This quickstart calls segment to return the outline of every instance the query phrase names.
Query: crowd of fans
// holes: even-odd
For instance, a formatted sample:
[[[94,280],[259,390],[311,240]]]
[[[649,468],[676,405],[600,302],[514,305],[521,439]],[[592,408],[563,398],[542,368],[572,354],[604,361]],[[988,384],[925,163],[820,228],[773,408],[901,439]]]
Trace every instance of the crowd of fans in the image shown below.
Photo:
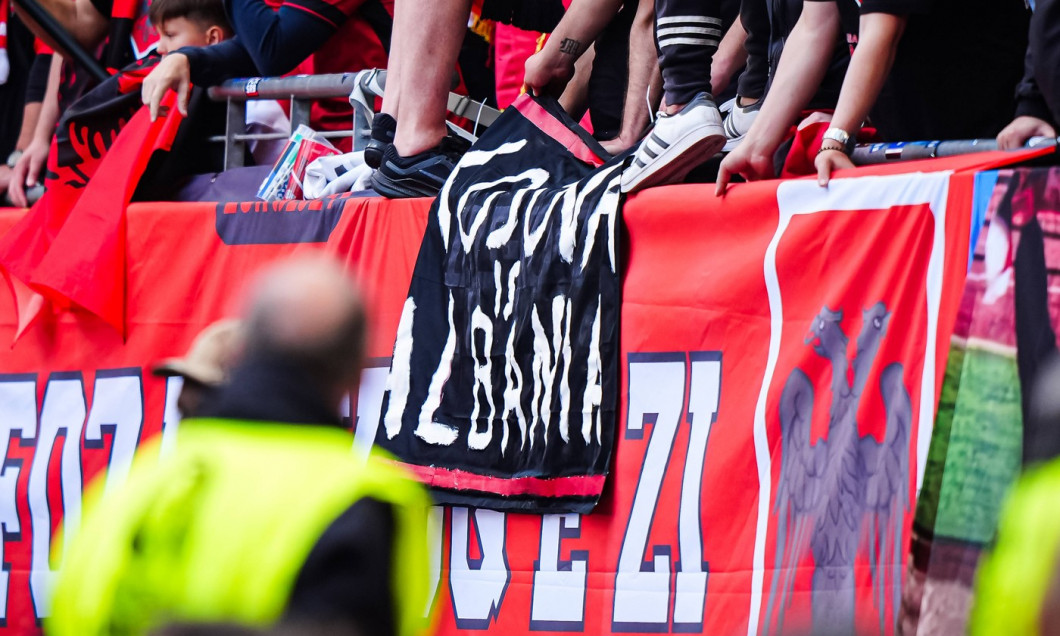
[[[96,55],[106,68],[119,69],[156,55],[138,90],[152,120],[162,116],[166,95],[176,92],[176,109],[188,116],[194,91],[237,77],[389,69],[385,89],[364,156],[375,192],[393,198],[435,195],[470,145],[447,125],[447,100],[453,85],[502,108],[519,88],[557,99],[573,118],[587,122],[606,153],[632,155],[620,181],[624,193],[680,181],[705,164],[720,196],[732,180],[776,177],[790,152],[804,152],[823,186],[838,169],[849,168],[856,139],[935,140],[996,137],[1000,148],[1016,148],[1034,136],[1055,137],[1060,114],[1060,26],[1058,0],[1039,0],[1033,11],[1018,0],[372,0],[36,0],[80,47]],[[180,409],[209,419],[201,449],[192,434],[172,470],[208,472],[229,459],[208,449],[210,429],[247,468],[233,482],[268,473],[274,446],[310,446],[294,474],[324,481],[312,468],[316,446],[348,455],[348,446],[306,438],[272,439],[273,429],[237,434],[226,428],[234,421],[332,424],[341,429],[337,406],[359,377],[363,345],[363,308],[340,271],[319,263],[272,271],[247,317],[245,348],[226,385],[210,394],[212,380],[171,368],[188,380]],[[422,563],[397,569],[398,554],[412,554],[425,521],[427,499],[412,483],[399,475],[335,501],[312,502],[312,514],[335,520],[302,537],[303,558],[216,573],[234,591],[258,576],[286,577],[293,584],[292,598],[255,597],[239,619],[262,623],[278,618],[318,617],[368,633],[411,633],[426,598],[391,594],[398,576],[425,582]],[[167,545],[168,534],[118,511],[131,510],[147,519],[183,516],[195,493],[227,504],[186,521],[214,533],[257,515],[273,528],[289,528],[274,500],[228,501],[228,481],[215,481],[200,492],[168,490],[172,475],[138,468],[130,500],[91,519],[83,531],[91,540],[74,553],[57,593],[55,633],[82,633],[88,623],[134,633],[168,618],[198,617],[203,609],[179,596],[165,577],[155,577],[143,603],[109,607],[72,601],[102,569],[96,561],[126,548],[101,539],[135,535],[127,569],[103,572],[116,590],[141,584],[145,573],[167,572],[169,552],[140,549]],[[95,91],[96,80],[60,53],[65,44],[18,9],[7,15],[0,0],[0,158],[0,190],[14,206],[27,206],[40,188],[58,123],[67,107]],[[319,130],[348,128],[353,118],[349,102],[339,99],[317,103],[310,119]],[[249,108],[246,121],[253,130],[291,132],[279,104],[265,101]],[[353,585],[376,591],[346,616],[327,604]],[[202,553],[219,571],[238,555],[268,553],[256,542],[226,554]],[[251,146],[253,161],[269,166],[280,151],[274,143]],[[815,142],[791,151],[793,136],[814,126]],[[189,170],[220,169],[205,158],[187,162]],[[117,520],[126,534],[112,535],[102,519]],[[208,137],[212,125],[199,118],[194,134]],[[361,561],[352,565],[334,557],[352,550]],[[295,502],[305,497],[293,487],[280,494]],[[190,585],[213,573],[186,574]],[[224,126],[223,109],[212,123]]]
[[[147,55],[161,56],[141,86],[143,104],[155,119],[168,90],[177,92],[177,107],[186,114],[192,87],[208,87],[234,77],[276,76],[294,72],[324,73],[388,67],[388,79],[364,159],[374,170],[371,187],[388,198],[434,195],[469,145],[446,126],[448,92],[455,84],[493,105],[506,106],[514,86],[557,98],[575,119],[584,116],[604,148],[613,155],[635,148],[621,185],[626,192],[685,179],[689,172],[725,151],[709,172],[722,195],[732,178],[761,179],[777,176],[796,130],[817,124],[811,158],[823,186],[835,170],[852,166],[850,155],[855,139],[930,140],[996,137],[1001,148],[1015,148],[1034,136],[1055,137],[1054,120],[1060,112],[1060,85],[1054,0],[1045,1],[1032,11],[1020,0],[636,0],[283,0],[38,0],[72,38],[113,70]],[[92,77],[49,48],[57,43],[13,3],[11,15],[1,16],[8,73],[0,89],[0,108],[5,114],[0,147],[8,162],[0,170],[0,189],[14,206],[26,206],[39,188],[56,124],[65,108],[93,88]],[[350,105],[342,100],[323,100],[313,108],[313,125],[328,130],[351,127]],[[287,119],[275,103],[253,106],[247,122],[254,131],[289,131]],[[257,163],[270,163],[278,151],[274,147],[253,150]]]
[[[608,153],[636,149],[621,182],[625,192],[685,179],[691,170],[724,152],[724,159],[711,166],[721,195],[733,178],[757,179],[777,177],[796,130],[816,124],[811,161],[823,185],[834,171],[848,166],[855,138],[894,141],[996,138],[1002,148],[1018,147],[1032,137],[1055,137],[1060,104],[1054,0],[1030,10],[1022,0],[930,0],[528,0],[284,0],[66,0],[38,0],[74,40],[114,70],[148,54],[162,56],[142,84],[142,101],[156,119],[166,91],[177,91],[177,107],[186,114],[192,87],[209,87],[234,77],[389,69],[382,106],[373,122],[365,160],[374,170],[372,188],[387,197],[434,196],[468,146],[446,126],[446,100],[455,83],[485,102],[504,107],[512,98],[512,86],[557,97],[572,116],[585,119]],[[2,20],[7,76],[0,88],[4,124],[0,136],[0,190],[14,206],[27,206],[39,187],[60,112],[92,88],[91,76],[51,49],[53,38],[17,8]],[[313,126],[332,130],[351,126],[351,109],[344,99],[316,104]],[[253,131],[290,130],[277,103],[253,103],[247,121]],[[275,145],[253,149],[254,161],[267,164],[279,153]]]

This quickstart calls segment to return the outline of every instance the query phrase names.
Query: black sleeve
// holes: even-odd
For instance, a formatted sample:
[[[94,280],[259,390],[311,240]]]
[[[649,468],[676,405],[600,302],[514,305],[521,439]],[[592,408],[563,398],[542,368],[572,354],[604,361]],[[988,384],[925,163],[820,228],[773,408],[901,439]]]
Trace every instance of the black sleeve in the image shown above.
[[[311,550],[296,580],[282,622],[300,625],[323,625],[332,628],[350,626],[352,633],[392,636],[397,633],[393,601],[392,558],[395,522],[391,505],[366,497],[354,504],[330,525]]]
[[[313,52],[334,33],[337,27],[335,23],[293,5],[285,5],[275,12],[259,0],[234,0],[230,7],[233,27],[237,36],[213,46],[205,47],[186,47],[179,50],[189,58],[192,82],[197,85],[210,86],[235,77],[278,76],[290,71]]]
[[[1016,116],[1032,116],[1048,122],[1053,120],[1047,104],[1038,86],[1035,76],[1032,48],[1028,47],[1025,58],[1024,74],[1016,89]]]
[[[564,4],[558,0],[483,0],[481,11],[481,18],[485,20],[491,20],[514,26],[520,29],[544,33],[551,33],[556,27],[564,15],[565,9]]]
[[[113,0],[91,0],[91,3],[101,16],[108,18],[112,17],[113,5]]]
[[[37,54],[34,58],[28,73],[25,96],[25,103],[43,102],[45,96],[47,84],[52,58],[52,54]]]
[[[1029,37],[1029,48],[1033,53],[1033,74],[1027,75],[1034,78],[1042,100],[1048,107],[1048,111],[1053,116],[1043,118],[1060,124],[1060,0],[1037,0],[1031,22]]]
[[[253,60],[242,44],[240,38],[237,36],[218,44],[204,47],[185,47],[177,50],[188,57],[191,73],[191,80],[194,85],[206,87],[219,84],[225,80],[237,77],[250,77],[260,75]]]
[[[232,26],[249,53],[260,73],[265,76],[276,76],[289,72],[324,43],[347,18],[346,14],[322,0],[298,0],[294,2],[285,2],[278,11],[271,10],[262,0],[232,0],[228,5]],[[350,42],[349,46],[360,46],[360,43]]]
[[[926,13],[930,10],[932,2],[929,0],[863,0],[860,7],[860,14],[875,13],[883,13],[900,16]]]

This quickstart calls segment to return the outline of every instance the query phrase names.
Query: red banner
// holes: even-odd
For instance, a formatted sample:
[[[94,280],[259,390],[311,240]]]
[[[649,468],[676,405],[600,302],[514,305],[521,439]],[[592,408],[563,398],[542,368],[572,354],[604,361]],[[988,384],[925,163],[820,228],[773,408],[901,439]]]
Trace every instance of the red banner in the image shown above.
[[[459,508],[436,510],[435,606],[441,632],[699,632],[724,634],[811,628],[817,621],[891,633],[913,506],[966,264],[972,181],[968,168],[989,164],[985,157],[929,163],[930,172],[837,179],[826,189],[804,180],[737,186],[721,201],[701,185],[650,190],[630,200],[623,211],[628,233],[623,289],[620,412],[612,474],[600,506],[590,515],[525,515]],[[373,440],[394,336],[426,219],[428,201],[351,200],[341,211],[312,203],[280,209],[265,205],[135,204],[127,212],[126,342],[100,318],[83,313],[47,314],[12,347],[0,353],[0,441],[8,450],[0,481],[0,522],[4,530],[0,598],[8,633],[33,631],[47,612],[47,590],[59,564],[48,561],[59,518],[76,529],[84,485],[96,475],[120,484],[137,444],[156,434],[173,444],[178,381],[155,378],[146,370],[158,359],[181,354],[203,326],[239,310],[233,304],[251,273],[264,263],[295,251],[323,249],[342,256],[366,288],[373,326],[369,363],[353,408],[356,448]],[[17,325],[11,300],[0,293],[0,340],[11,341]],[[13,226],[17,214],[0,213],[0,230]]]

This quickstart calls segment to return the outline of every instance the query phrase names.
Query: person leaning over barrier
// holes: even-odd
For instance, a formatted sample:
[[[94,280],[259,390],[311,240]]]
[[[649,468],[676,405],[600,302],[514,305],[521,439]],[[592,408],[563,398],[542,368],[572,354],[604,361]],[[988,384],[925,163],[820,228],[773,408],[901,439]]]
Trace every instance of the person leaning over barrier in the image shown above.
[[[174,621],[198,623],[228,622],[259,627],[275,623],[373,635],[413,635],[424,630],[428,588],[426,518],[430,502],[425,490],[402,469],[379,454],[361,460],[352,455],[352,440],[339,415],[340,400],[358,383],[364,351],[365,317],[361,299],[338,264],[319,259],[299,259],[268,268],[258,279],[247,316],[243,356],[227,383],[203,405],[199,417],[183,422],[175,450],[159,460],[155,443],[139,451],[125,484],[104,494],[105,479],[95,479],[85,498],[86,517],[64,557],[45,631],[56,636],[111,633],[144,634]]]
[[[156,52],[164,56],[187,47],[207,47],[217,45],[233,37],[233,30],[227,19],[223,0],[153,0],[149,9],[149,19],[160,35]],[[290,134],[290,121],[276,100],[248,100],[245,104],[246,132],[252,134]],[[249,140],[248,146],[256,165],[272,165],[280,157],[287,140],[282,138],[267,140]]]
[[[145,79],[141,89],[143,103],[150,109],[152,120],[157,118],[162,98],[170,88],[178,94],[178,111],[186,115],[191,85],[212,86],[234,77],[277,76],[286,74],[321,47],[349,19],[356,17],[368,20],[367,16],[389,23],[390,17],[380,0],[287,0],[275,11],[263,0],[229,0],[224,4],[236,36],[213,46],[184,46],[167,54]],[[370,46],[370,41],[349,42],[350,47]]]
[[[1057,137],[1056,125],[1060,118],[1060,3],[1056,0],[1039,0],[1030,3],[1034,10],[1030,26],[1023,79],[1017,87],[1016,96],[1017,100],[1016,117],[997,137],[998,146],[1003,149],[1017,149],[1034,136]]]
[[[992,137],[1010,120],[1015,104],[1012,93],[1018,81],[1029,16],[1022,0],[805,0],[802,13],[785,44],[769,94],[743,143],[721,163],[716,192],[722,195],[731,176],[738,174],[750,180],[773,177],[773,155],[825,75],[838,34],[844,35],[852,53],[835,110],[815,161],[820,185],[826,185],[835,170],[854,166],[850,159],[856,135],[872,111],[872,124],[887,141],[935,140]]]

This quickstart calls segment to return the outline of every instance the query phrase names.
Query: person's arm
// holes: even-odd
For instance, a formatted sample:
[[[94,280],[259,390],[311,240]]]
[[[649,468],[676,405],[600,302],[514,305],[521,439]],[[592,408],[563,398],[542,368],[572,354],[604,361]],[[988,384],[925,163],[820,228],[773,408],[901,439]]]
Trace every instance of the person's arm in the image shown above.
[[[865,121],[891,69],[897,48],[907,21],[907,17],[883,13],[870,13],[861,15],[859,27],[859,40],[851,59],[842,87],[835,113],[832,118],[831,127],[841,129],[853,136]],[[826,140],[815,160],[819,185],[826,186],[834,170],[854,167],[853,163],[836,141]]]
[[[579,58],[575,64],[574,74],[558,99],[560,105],[574,120],[579,121],[588,109],[588,95],[589,81],[596,54],[595,44],[590,44],[588,51]]]
[[[40,114],[43,102],[37,101],[25,103],[20,133],[14,148],[14,152],[5,161],[10,161],[16,157],[20,158],[31,143]],[[7,162],[0,164],[0,197],[8,191],[13,173],[13,168]]]
[[[0,165],[0,197],[8,191],[13,171],[13,166],[32,141],[40,115],[50,73],[51,65],[51,53],[44,55],[36,55],[33,60],[29,72],[20,131],[12,153],[7,157],[1,158],[5,161]]]
[[[837,3],[828,1],[809,1],[804,4],[803,10],[785,45],[769,95],[742,143],[722,161],[717,181],[716,194],[723,194],[732,176],[738,174],[750,180],[774,177],[773,157],[798,115],[814,96],[828,70],[840,29],[840,18]]]
[[[109,26],[109,15],[103,15],[90,0],[38,0],[39,4],[68,32],[72,35],[81,46],[90,51],[95,49],[106,37]],[[36,36],[58,51],[60,47],[48,35],[43,29],[24,12],[20,10],[17,3],[12,3],[13,10]]]
[[[741,19],[738,15],[737,18],[725,34],[718,48],[713,57],[711,67],[711,86],[715,95],[724,93],[735,73],[745,65],[748,55],[745,46],[748,34],[743,25]]]
[[[12,203],[19,207],[27,207],[28,203],[25,188],[37,185],[39,175],[47,160],[51,142],[60,115],[58,101],[58,95],[61,78],[62,58],[58,53],[52,55],[51,67],[45,96],[32,139],[13,169],[9,180],[8,195]]]
[[[1031,47],[1028,47],[1025,59],[1025,70],[1023,78],[1017,87],[1016,94],[1017,101],[1016,116],[997,136],[998,147],[1005,150],[1014,149],[1020,147],[1034,136],[1056,137],[1057,133],[1051,121],[1051,113],[1038,86],[1035,78],[1034,63]]]
[[[210,47],[185,47],[164,57],[145,79],[141,90],[143,103],[149,107],[152,120],[157,119],[159,103],[170,88],[178,93],[178,108],[185,116],[191,81],[203,86],[215,85],[226,79],[256,75],[275,76],[288,72],[313,52],[334,33],[341,20],[337,15],[312,13],[288,3],[275,12],[260,0],[235,0],[232,4],[232,25],[238,36]],[[332,11],[338,11],[327,4]]]
[[[525,64],[524,84],[535,93],[559,96],[575,73],[575,63],[600,34],[621,7],[622,0],[574,0],[542,49],[530,57]]]
[[[612,154],[618,154],[639,142],[650,121],[650,114],[661,98],[661,78],[654,38],[654,0],[639,0],[638,7],[630,32],[627,84],[619,133],[617,137],[602,143],[603,147]]]
[[[37,123],[40,118],[43,104],[43,101],[34,101],[32,102],[27,102],[24,106],[22,122],[19,135],[16,142],[15,149],[23,152],[27,146],[32,142]]]
[[[231,24],[240,42],[252,59],[259,73],[265,76],[279,76],[291,71],[303,60],[322,46],[349,17],[333,5],[321,0],[287,0],[276,12],[262,0],[232,0],[230,4]],[[349,42],[350,46],[360,47],[365,46],[365,42]]]

